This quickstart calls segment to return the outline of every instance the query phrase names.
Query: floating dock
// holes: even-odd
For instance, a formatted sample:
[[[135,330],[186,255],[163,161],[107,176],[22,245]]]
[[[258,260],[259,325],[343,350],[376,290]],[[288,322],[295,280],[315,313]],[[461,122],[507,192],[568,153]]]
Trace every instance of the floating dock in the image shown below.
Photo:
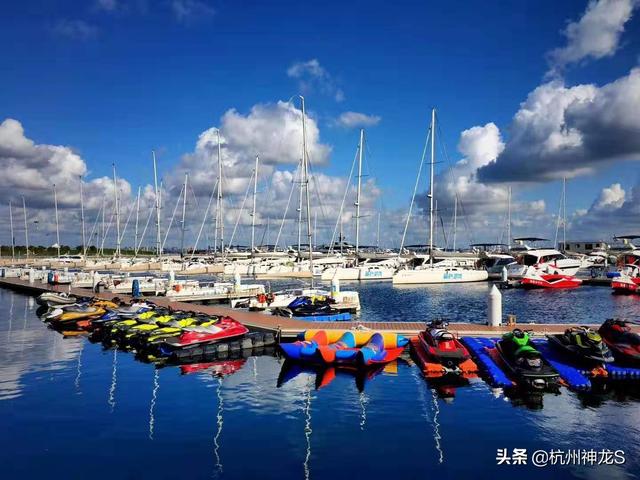
[[[363,328],[380,331],[391,332],[411,337],[416,335],[425,329],[425,321],[403,322],[370,322],[358,320],[335,322],[309,321],[232,308],[219,305],[203,305],[172,301],[165,297],[145,297],[145,299],[159,306],[168,307],[178,310],[209,315],[230,316],[251,329],[262,331],[274,332],[280,339],[294,339],[302,332],[308,329],[352,329]],[[119,298],[125,301],[131,299],[129,295],[117,294],[105,292],[96,295],[91,289],[51,285],[38,281],[33,282],[12,278],[0,278],[0,287],[18,291],[36,296],[44,292],[64,292],[79,296],[98,296],[105,299]],[[505,325],[494,327],[478,323],[460,323],[450,322],[449,329],[454,335],[469,337],[494,337],[499,336],[513,328]],[[573,324],[545,324],[523,323],[516,326],[533,330],[535,336],[562,333]],[[633,329],[640,331],[637,326]]]

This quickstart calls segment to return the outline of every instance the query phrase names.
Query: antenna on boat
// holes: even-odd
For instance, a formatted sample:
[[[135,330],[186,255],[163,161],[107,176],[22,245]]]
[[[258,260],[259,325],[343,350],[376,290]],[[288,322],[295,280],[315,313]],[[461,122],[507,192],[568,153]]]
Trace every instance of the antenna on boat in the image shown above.
[[[22,196],[22,200],[24,217],[25,236],[26,250],[26,258],[28,261],[29,257],[29,240],[28,231],[27,212],[26,207],[25,200],[24,196]]]
[[[60,255],[60,249],[59,226],[58,208],[57,199],[57,193],[56,186],[57,185],[53,184],[54,204],[55,213],[56,233],[56,238],[57,256],[59,259]]]
[[[120,218],[119,199],[117,181],[116,170],[115,163],[112,164],[113,170],[114,196],[115,200],[115,210],[116,232],[116,246],[115,257],[119,258],[121,254],[120,231]]]
[[[157,167],[155,151],[153,149],[152,151],[154,178],[155,203],[156,215],[156,254],[161,261],[162,253],[161,236],[160,213],[160,197],[158,189],[157,172]]]
[[[80,199],[81,221],[81,232],[82,244],[83,256],[87,257],[86,256],[87,246],[86,248],[85,227],[84,201],[83,198],[83,177],[79,175],[80,187]]]
[[[429,236],[430,252],[429,264],[433,266],[433,233],[434,227],[433,223],[434,197],[434,179],[435,145],[435,117],[436,111],[434,107],[432,110],[431,133],[431,151],[430,174],[430,187],[428,195],[430,206]]]

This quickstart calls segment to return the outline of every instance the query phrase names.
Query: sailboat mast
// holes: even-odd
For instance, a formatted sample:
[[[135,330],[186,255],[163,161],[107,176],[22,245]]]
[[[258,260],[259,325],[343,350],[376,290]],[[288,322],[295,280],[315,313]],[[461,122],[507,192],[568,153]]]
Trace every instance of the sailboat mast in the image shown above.
[[[26,258],[28,261],[29,255],[29,239],[28,230],[27,213],[25,200],[24,196],[22,196],[22,200],[24,217],[25,236],[26,250]]]
[[[81,221],[81,230],[82,246],[83,256],[86,256],[86,248],[85,225],[84,203],[83,196],[83,180],[82,176],[79,177],[80,183],[80,199]]]
[[[223,209],[222,172],[221,146],[220,135],[220,131],[217,129],[217,139],[218,143],[217,147],[218,161],[218,182],[217,193],[216,216],[216,229],[220,229],[220,250],[222,255],[224,255],[224,216]],[[214,241],[214,255],[217,249],[217,231],[216,233],[216,237]]]
[[[139,185],[137,195],[136,216],[135,231],[134,238],[135,242],[134,247],[134,255],[136,255],[138,250],[139,226],[139,222],[140,200],[141,188]]]
[[[153,163],[154,179],[155,198],[156,220],[156,253],[160,260],[161,259],[162,253],[161,237],[160,214],[160,198],[158,189],[157,172],[157,167],[155,151],[152,150]]]
[[[458,202],[457,193],[454,197],[454,210],[453,241],[453,250],[455,253],[456,249],[457,229],[457,208]]]
[[[298,246],[298,261],[301,261],[301,248],[302,226],[302,215],[303,193],[303,179],[304,159],[301,159],[299,177],[299,194],[298,217],[298,238],[297,242]],[[303,154],[304,157],[304,151]]]
[[[303,147],[303,185],[306,198],[307,224],[307,234],[309,250],[309,268],[311,275],[311,283],[313,287],[313,259],[311,217],[310,199],[309,192],[308,163],[308,159],[306,145],[306,127],[305,116],[306,118],[304,97],[300,95],[302,110],[302,125]]]
[[[13,224],[12,207],[12,203],[10,199],[9,204],[10,225],[11,241],[11,250],[12,260],[15,260],[15,241]]]
[[[379,250],[380,244],[380,220],[381,216],[380,212],[378,212],[377,217],[377,224],[376,243],[376,248],[378,248]]]
[[[508,249],[511,250],[512,233],[511,232],[512,225],[511,216],[511,205],[512,193],[512,189],[510,186],[508,189],[508,214],[507,235],[507,241]]]
[[[430,207],[429,234],[430,255],[429,262],[431,266],[433,263],[433,229],[434,225],[433,221],[434,205],[434,176],[435,154],[435,108],[432,109],[431,130],[431,151],[430,174],[430,187],[428,197],[429,195]]]
[[[101,217],[101,225],[102,233],[100,247],[100,255],[101,257],[104,253],[104,242],[106,233],[105,224],[105,206],[106,200],[104,194],[103,196],[102,202]]]
[[[57,185],[53,184],[54,204],[55,213],[56,233],[56,237],[57,255],[58,259],[60,256],[60,249],[59,226],[58,208],[57,199],[57,193],[56,186]]]
[[[355,241],[356,263],[358,259],[359,247],[360,225],[360,200],[361,190],[362,168],[362,164],[364,144],[364,129],[360,129],[360,142],[359,146],[358,167],[357,194],[355,206],[356,206],[356,237]]]
[[[188,173],[185,173],[183,202],[181,229],[181,247],[180,249],[181,255],[184,255],[184,241],[186,226],[185,219],[186,221],[186,200],[187,196],[188,178]]]
[[[119,198],[117,180],[115,163],[112,164],[113,170],[114,196],[115,200],[115,209],[116,231],[116,249],[115,254],[116,258],[119,258],[121,254],[120,233],[120,219]]]
[[[255,230],[256,208],[257,189],[258,177],[259,155],[256,155],[255,160],[255,165],[253,174],[254,178],[253,195],[253,202],[252,211],[251,218],[252,216],[251,231],[251,256],[254,256],[255,242]]]
[[[566,238],[566,177],[563,177],[563,251],[567,251]]]

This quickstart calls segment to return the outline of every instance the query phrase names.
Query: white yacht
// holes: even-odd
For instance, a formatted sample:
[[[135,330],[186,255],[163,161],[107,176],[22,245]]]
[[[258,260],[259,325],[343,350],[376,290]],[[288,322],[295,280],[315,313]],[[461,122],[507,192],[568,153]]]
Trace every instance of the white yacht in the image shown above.
[[[574,276],[581,267],[581,261],[576,259],[570,258],[554,248],[537,248],[531,247],[525,242],[532,241],[547,241],[545,239],[529,237],[513,239],[519,244],[512,248],[512,252],[516,257],[516,263],[509,265],[507,268],[509,278],[519,279],[525,275],[529,269],[534,269],[547,273],[553,273]]]

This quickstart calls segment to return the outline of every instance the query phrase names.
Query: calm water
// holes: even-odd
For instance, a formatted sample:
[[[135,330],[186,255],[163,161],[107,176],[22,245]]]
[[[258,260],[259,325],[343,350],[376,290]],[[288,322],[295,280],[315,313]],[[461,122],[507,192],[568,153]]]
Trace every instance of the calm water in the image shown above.
[[[31,297],[0,290],[0,462],[4,478],[227,478],[377,478],[384,477],[413,478],[532,478],[631,479],[640,477],[640,388],[628,387],[596,395],[580,396],[562,389],[561,395],[544,395],[541,406],[530,399],[508,398],[476,379],[454,390],[427,383],[408,357],[367,380],[339,372],[331,382],[331,373],[283,371],[283,361],[275,356],[250,357],[188,374],[178,367],[156,368],[136,361],[131,354],[105,350],[83,338],[64,338],[45,327],[35,315],[36,305]],[[387,284],[362,286],[363,316],[371,319],[418,320],[436,315],[476,322],[485,312],[486,285],[459,288],[395,290]],[[561,320],[598,321],[612,314],[635,316],[640,304],[632,298],[612,297],[607,289],[586,288],[554,295],[510,291],[505,293],[505,309],[526,320]],[[557,449],[582,448],[625,450],[627,463],[620,466],[564,467],[496,466],[496,448]]]
[[[341,290],[359,290],[362,308],[359,318],[364,321],[428,321],[435,318],[445,318],[452,322],[462,322],[485,323],[487,319],[487,300],[491,284],[485,282],[464,284],[392,287],[388,282],[352,283],[342,282]],[[613,295],[608,287],[584,286],[573,290],[535,290],[513,289],[501,291],[503,299],[503,314],[516,314],[517,322],[554,323],[601,323],[608,318],[615,317],[634,319],[640,316],[640,296]],[[291,282],[271,282],[273,290],[299,285]]]

